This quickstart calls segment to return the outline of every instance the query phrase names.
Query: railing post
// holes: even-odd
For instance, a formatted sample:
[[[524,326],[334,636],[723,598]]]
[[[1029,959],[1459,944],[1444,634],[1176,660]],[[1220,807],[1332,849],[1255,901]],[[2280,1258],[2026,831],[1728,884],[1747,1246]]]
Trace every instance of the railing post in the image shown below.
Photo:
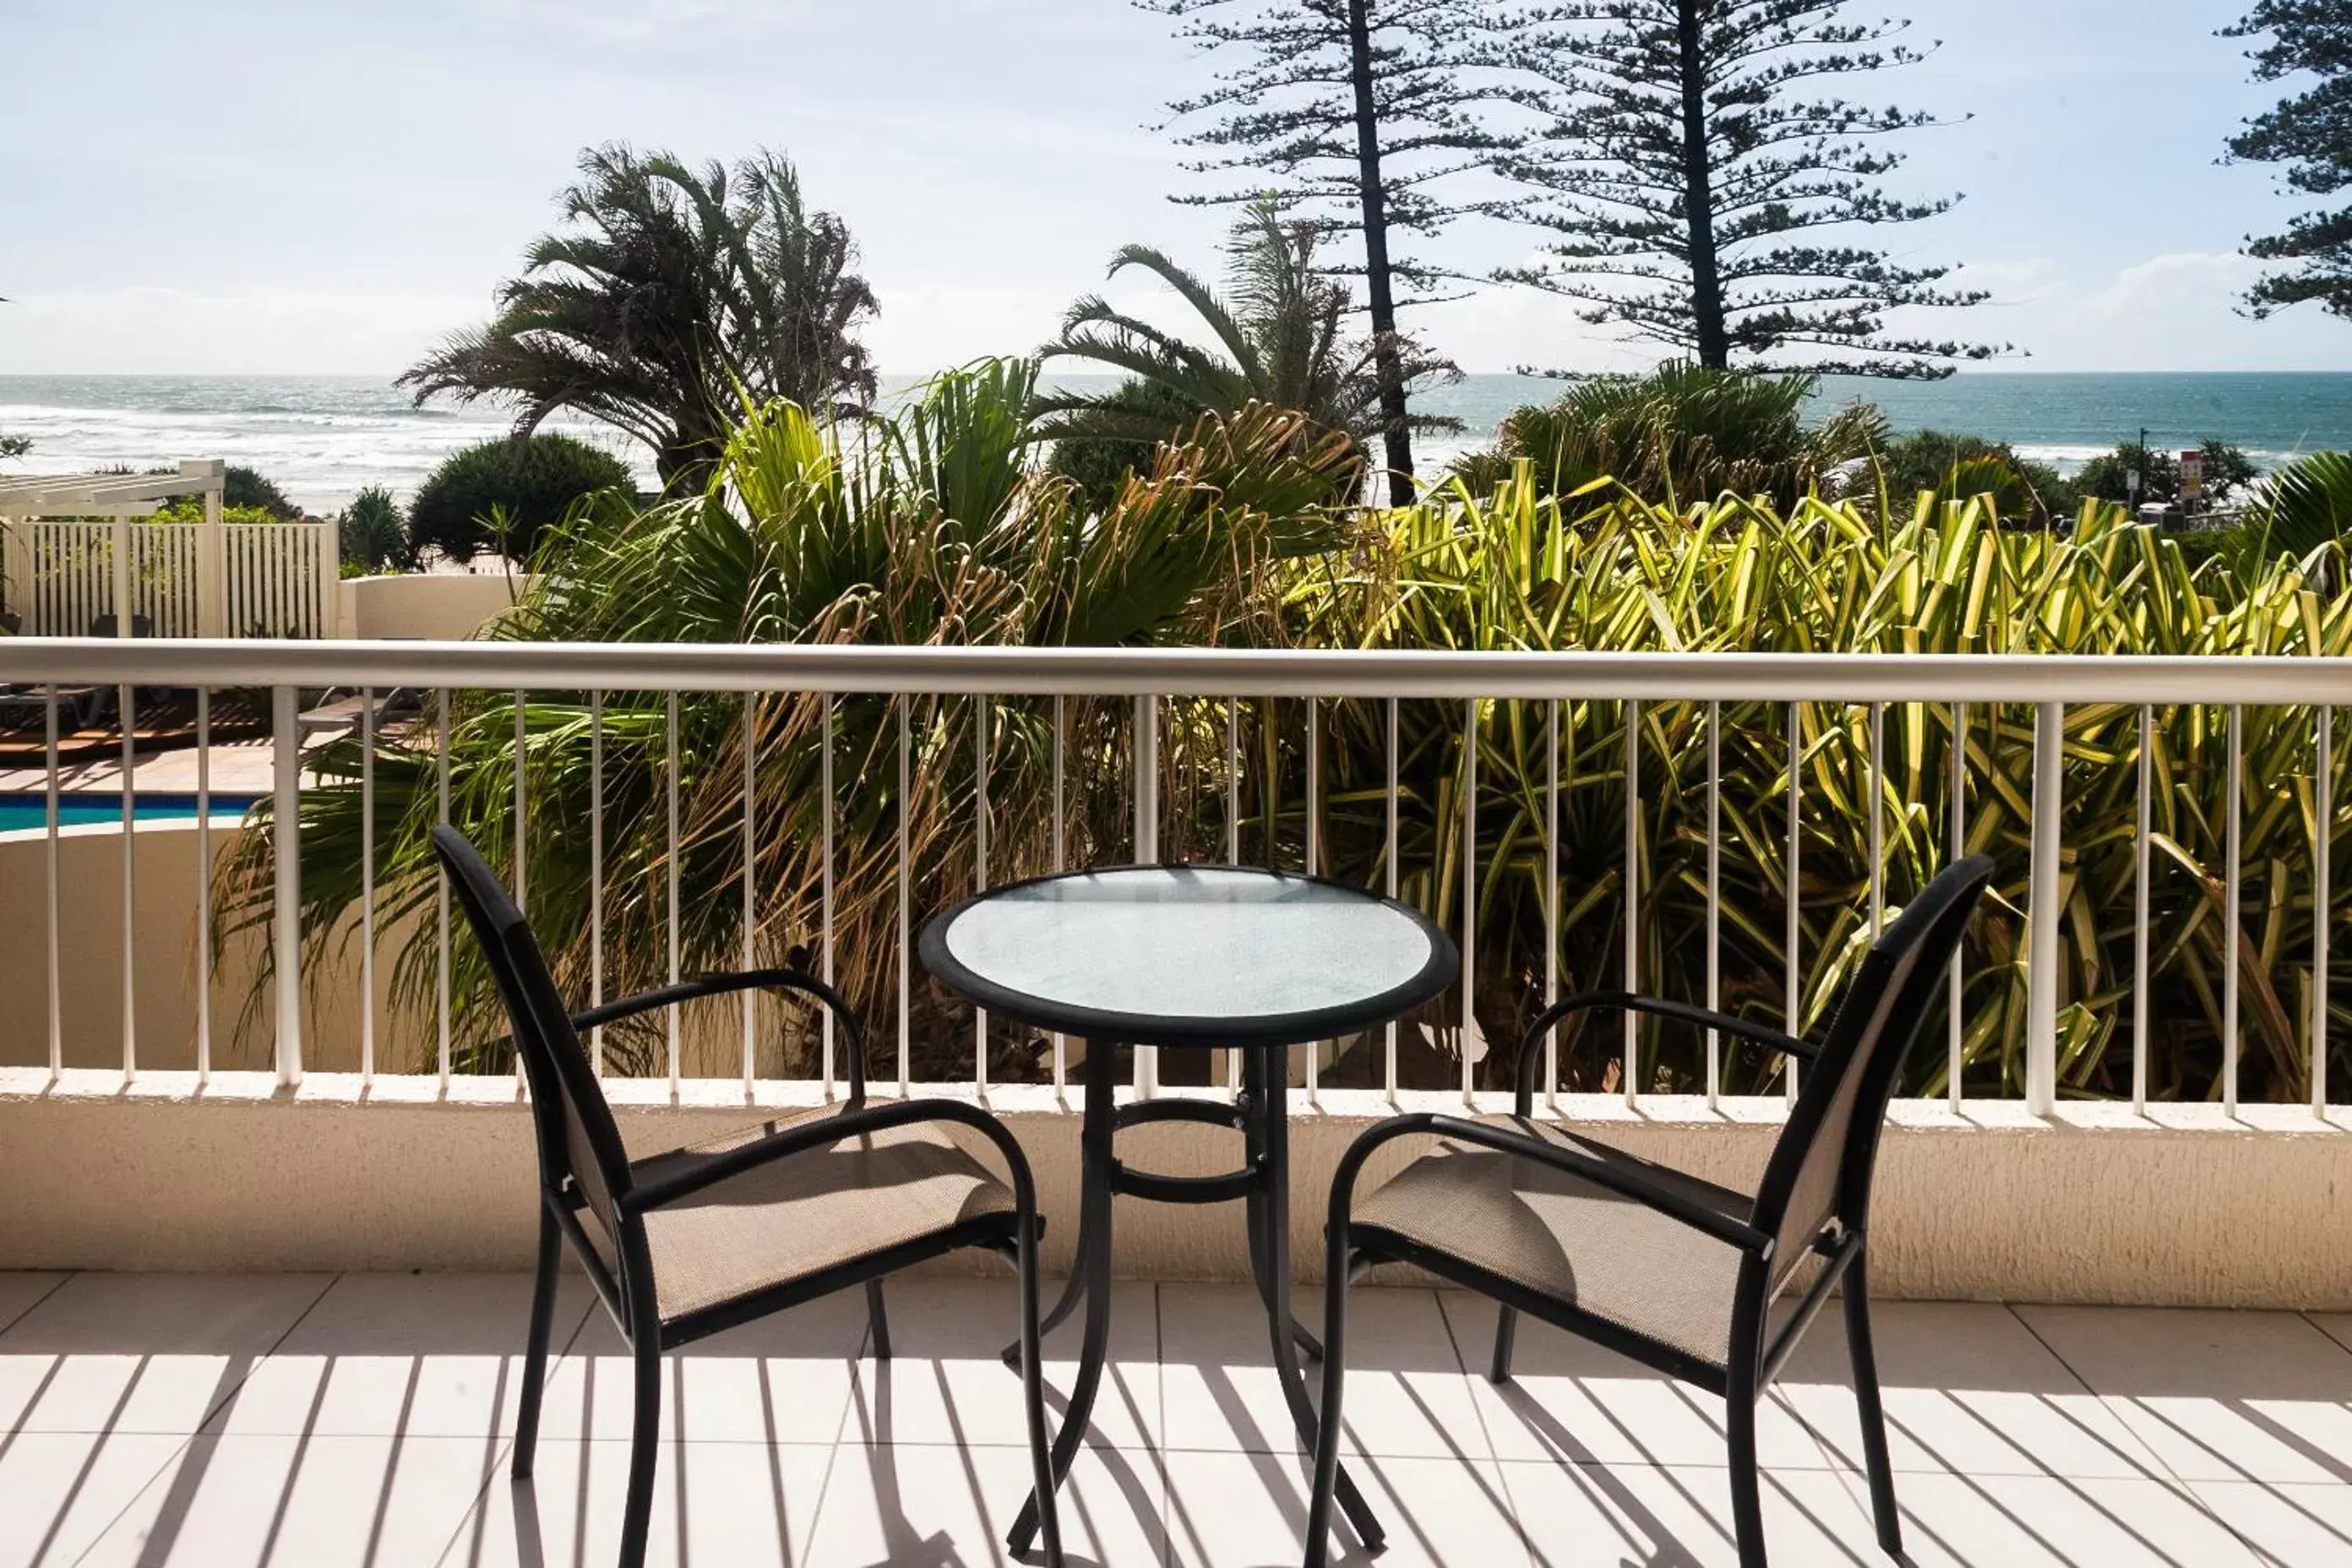
[[[276,1049],[278,1081],[283,1088],[298,1086],[303,1074],[300,1020],[301,982],[299,825],[299,820],[300,757],[298,725],[298,688],[281,685],[272,688],[273,730],[275,898],[273,925],[276,1006]]]
[[[1135,699],[1132,759],[1135,805],[1134,858],[1138,865],[1155,865],[1159,859],[1160,784],[1159,697],[1145,692]],[[1139,1097],[1150,1098],[1157,1090],[1157,1047],[1137,1046],[1133,1052],[1134,1086]]]
[[[2335,813],[2333,782],[2333,705],[2321,704],[2316,710],[2315,781],[2312,979],[2310,989],[2309,1091],[2314,1114],[2324,1118],[2327,1110],[2327,1068],[2329,953],[2332,916],[2332,841]]]
[[[2033,765],[2028,911],[2027,1110],[2033,1115],[2049,1115],[2053,1109],[2056,1095],[2058,963],[2061,912],[2062,826],[2064,706],[2060,702],[2037,703]]]
[[[1477,1037],[1475,988],[1476,956],[1478,871],[1477,867],[1477,760],[1479,702],[1475,696],[1465,702],[1462,806],[1462,911],[1459,944],[1460,979],[1460,1049],[1462,1098],[1465,1108],[1475,1110],[1475,1061],[1473,1052]]]

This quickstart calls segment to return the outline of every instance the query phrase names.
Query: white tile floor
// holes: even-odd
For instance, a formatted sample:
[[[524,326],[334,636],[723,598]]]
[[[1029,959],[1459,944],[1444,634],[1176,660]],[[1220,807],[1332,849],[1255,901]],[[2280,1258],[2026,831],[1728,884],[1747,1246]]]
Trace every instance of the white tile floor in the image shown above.
[[[529,1284],[512,1277],[0,1275],[0,1564],[603,1565],[614,1552],[629,1408],[621,1345],[581,1288],[562,1303],[536,1481],[518,1489],[505,1472]],[[2352,1564],[2352,1322],[2316,1316],[1886,1303],[1877,1318],[1908,1548],[1915,1564]],[[993,1358],[1012,1322],[1009,1283],[903,1279],[891,1285],[896,1361],[863,1360],[863,1302],[853,1294],[719,1338],[675,1358],[653,1531],[655,1562],[746,1568],[772,1563],[962,1568],[1003,1561],[999,1541],[1027,1484],[1014,1381]],[[1496,1390],[1481,1378],[1492,1311],[1475,1299],[1402,1289],[1360,1292],[1348,1425],[1357,1476],[1391,1531],[1385,1565],[1668,1567],[1732,1563],[1717,1403],[1537,1325],[1522,1330],[1517,1384]],[[1248,1568],[1297,1563],[1303,1493],[1253,1298],[1242,1288],[1139,1282],[1118,1288],[1111,1374],[1063,1506],[1074,1563]],[[1794,1358],[1762,1426],[1768,1526],[1775,1564],[1877,1564],[1835,1317]]]

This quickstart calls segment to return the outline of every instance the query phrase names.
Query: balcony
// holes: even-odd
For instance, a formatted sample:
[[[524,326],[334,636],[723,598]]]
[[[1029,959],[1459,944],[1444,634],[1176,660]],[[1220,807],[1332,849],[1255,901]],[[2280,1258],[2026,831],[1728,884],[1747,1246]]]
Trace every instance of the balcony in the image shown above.
[[[583,1287],[562,1305],[536,1479],[519,1488],[502,1469],[529,1285],[513,1275],[89,1275],[0,1278],[0,1482],[9,1563],[596,1564],[613,1554],[628,1425],[627,1360]],[[2317,1315],[1888,1301],[1880,1315],[1880,1354],[1912,1562],[1921,1564],[2317,1564],[2352,1561],[2352,1318]],[[808,1568],[992,1563],[1026,1479],[1012,1377],[992,1357],[1013,1310],[1007,1284],[925,1278],[892,1286],[894,1360],[863,1359],[865,1320],[856,1297],[801,1309],[674,1357],[650,1562]],[[1542,1328],[1524,1331],[1517,1386],[1496,1390],[1477,1374],[1489,1309],[1467,1296],[1401,1287],[1364,1291],[1349,1421],[1355,1467],[1391,1531],[1385,1565],[1732,1563],[1718,1404]],[[1065,1498],[1072,1563],[1282,1568],[1295,1562],[1304,1509],[1300,1473],[1247,1287],[1137,1280],[1122,1286],[1112,1377]],[[1761,1436],[1774,1563],[1876,1563],[1842,1355],[1832,1334],[1810,1342],[1767,1405]]]
[[[18,1194],[1,1226],[0,1446],[1,1563],[603,1563],[613,1551],[628,1396],[614,1339],[583,1287],[568,1304],[537,1483],[519,1494],[499,1465],[527,1298],[533,1150],[510,1059],[468,1003],[464,944],[401,836],[437,816],[524,825],[526,901],[562,937],[580,1001],[782,950],[863,982],[877,1082],[970,1098],[1004,1119],[1036,1165],[1050,1268],[1067,1268],[1078,1163],[1072,1068],[1084,1047],[943,1006],[909,960],[909,936],[949,896],[1055,865],[1185,856],[1304,864],[1402,891],[1467,940],[1467,983],[1404,1028],[1295,1053],[1293,1250],[1310,1300],[1322,1191],[1350,1136],[1395,1108],[1498,1109],[1508,1022],[1546,995],[1627,981],[1815,1028],[1850,950],[1948,846],[1980,832],[2004,865],[1958,1005],[1931,1021],[1884,1145],[1874,1214],[1872,1285],[1914,1562],[2352,1563],[2352,1259],[2345,1114],[2329,1089],[2331,830],[2298,857],[2279,821],[2335,821],[2346,660],[1244,653],[1196,650],[75,642],[16,638],[0,650],[10,680],[176,689],[203,714],[235,701],[268,735],[193,789],[263,795],[264,811],[0,832],[0,1172]],[[992,1563],[1022,1485],[1004,1285],[937,1272],[893,1284],[896,1361],[861,1360],[862,1317],[822,1303],[679,1354],[654,1531],[657,1562]],[[1363,1297],[1349,1423],[1395,1563],[1732,1562],[1717,1403],[1530,1325],[1515,1390],[1482,1379],[1484,1306],[1400,1279]],[[1251,1564],[1293,1562],[1305,1504],[1230,1213],[1137,1205],[1119,1220],[1114,1383],[1068,1496],[1074,1561]],[[1788,1090],[1707,1042],[1611,1029],[1560,1040],[1544,1115],[1726,1181],[1753,1178],[1781,1123]],[[601,1041],[607,1091],[632,1149],[663,1148],[840,1092],[839,1042],[780,1013],[707,1002],[676,1031]],[[1764,1428],[1773,1562],[1876,1563],[1836,1336],[1816,1332],[1781,1379]],[[1135,1129],[1121,1151],[1151,1170],[1202,1175],[1231,1165],[1230,1134],[1176,1121]],[[423,692],[396,718],[305,736],[303,689]],[[1227,1094],[1223,1059],[1136,1053],[1132,1096]],[[10,763],[38,802],[72,790],[35,734]],[[1626,934],[1604,917],[1629,885],[1664,911]],[[1836,803],[1860,873],[1829,874]],[[2159,788],[2142,756],[2199,763]]]

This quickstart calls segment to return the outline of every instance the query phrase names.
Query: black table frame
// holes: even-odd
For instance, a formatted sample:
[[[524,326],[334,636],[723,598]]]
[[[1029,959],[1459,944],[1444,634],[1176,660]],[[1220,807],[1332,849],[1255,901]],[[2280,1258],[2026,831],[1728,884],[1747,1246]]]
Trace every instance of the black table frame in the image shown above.
[[[1287,1052],[1291,1047],[1349,1034],[1397,1018],[1444,992],[1458,973],[1459,954],[1444,931],[1421,911],[1360,889],[1297,874],[1280,874],[1292,880],[1317,882],[1386,904],[1419,925],[1431,948],[1421,973],[1384,993],[1311,1012],[1258,1020],[1130,1016],[1044,1002],[967,969],[949,952],[945,932],[971,906],[1027,883],[1009,884],[975,895],[927,924],[919,942],[925,967],[953,992],[1039,1027],[1085,1037],[1081,1209],[1076,1257],[1068,1284],[1040,1329],[1048,1332],[1085,1304],[1078,1373],[1051,1453],[1054,1485],[1062,1485],[1086,1436],[1108,1355],[1114,1200],[1122,1194],[1171,1205],[1244,1202],[1251,1271],[1265,1307],[1274,1363],[1304,1452],[1315,1453],[1320,1426],[1297,1359],[1300,1348],[1319,1360],[1321,1350],[1291,1312]],[[1243,1058],[1243,1089],[1232,1103],[1195,1098],[1150,1099],[1117,1105],[1117,1056],[1120,1046],[1239,1050]],[[1177,1176],[1134,1169],[1117,1158],[1116,1134],[1132,1126],[1180,1121],[1231,1129],[1244,1138],[1242,1167],[1212,1176]],[[1337,1475],[1337,1500],[1367,1551],[1379,1551],[1386,1535],[1343,1465]],[[1027,1552],[1037,1529],[1038,1500],[1033,1489],[1007,1539],[1015,1556]],[[1073,877],[1128,869],[1183,870],[1176,864],[1060,874]],[[1017,1346],[1005,1358],[1017,1366]]]
[[[1236,1044],[1243,1057],[1243,1089],[1233,1102],[1187,1098],[1154,1099],[1116,1105],[1118,1040],[1090,1039],[1084,1062],[1081,1216],[1076,1259],[1063,1295],[1041,1326],[1041,1334],[1057,1327],[1084,1301],[1085,1312],[1078,1373],[1051,1453],[1054,1480],[1061,1485],[1083,1442],[1107,1359],[1112,1283],[1114,1198],[1122,1195],[1185,1205],[1244,1201],[1251,1271],[1266,1312],[1273,1361],[1301,1445],[1311,1455],[1320,1430],[1297,1354],[1300,1348],[1319,1360],[1321,1348],[1291,1314],[1286,1045]],[[1211,1176],[1173,1176],[1134,1169],[1117,1158],[1115,1136],[1129,1127],[1181,1120],[1238,1131],[1244,1139],[1244,1163],[1235,1171]],[[1385,1533],[1342,1464],[1336,1486],[1340,1507],[1367,1551],[1378,1551]],[[1038,1503],[1033,1490],[1007,1539],[1015,1556],[1026,1552],[1037,1529]],[[1017,1346],[1007,1348],[1006,1360],[1017,1366]]]

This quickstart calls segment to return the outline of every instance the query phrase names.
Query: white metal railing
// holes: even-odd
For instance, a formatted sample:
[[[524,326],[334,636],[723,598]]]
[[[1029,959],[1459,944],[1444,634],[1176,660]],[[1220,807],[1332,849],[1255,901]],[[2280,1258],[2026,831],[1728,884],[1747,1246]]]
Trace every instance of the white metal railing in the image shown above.
[[[1339,700],[1379,704],[1387,724],[1386,888],[1398,887],[1399,703],[1447,702],[1473,727],[1485,702],[1544,704],[1545,1001],[1560,990],[1559,717],[1563,701],[1622,702],[1626,717],[1623,872],[1629,889],[1644,875],[1638,726],[1644,703],[1701,703],[1706,715],[1706,1000],[1718,1001],[1722,901],[1722,707],[1784,703],[1792,737],[1801,704],[1846,705],[1867,713],[1871,931],[1883,921],[1883,710],[1893,703],[1943,708],[1959,737],[1990,704],[2033,710],[2024,1034],[2026,1106],[2045,1113],[2058,1096],[2058,940],[2067,872],[2062,829],[2065,709],[2076,703],[2137,708],[2140,740],[2136,827],[2132,1103],[2146,1105],[2151,803],[2148,732],[2156,709],[2202,704],[2229,713],[2223,1104],[2236,1110],[2242,950],[2237,915],[2242,713],[2246,707],[2312,709],[2317,820],[2333,812],[2333,708],[2352,700],[2352,658],[1535,654],[1145,649],[192,641],[0,638],[0,679],[45,687],[84,683],[197,689],[200,727],[213,689],[268,688],[274,740],[275,1071],[289,1086],[302,1079],[299,687],[421,688],[434,694],[420,722],[434,735],[439,816],[451,811],[450,691],[470,689],[583,695],[591,709],[591,1001],[604,999],[606,694],[666,693],[667,971],[680,971],[679,693],[724,690],[752,694],[822,694],[824,740],[817,961],[827,978],[835,973],[834,709],[842,695],[895,697],[898,798],[907,798],[913,700],[947,695],[973,698],[974,744],[987,759],[991,700],[1053,700],[1051,858],[1065,857],[1063,703],[1076,697],[1132,701],[1129,754],[1135,858],[1160,854],[1162,710],[1168,699],[1224,700],[1224,851],[1239,858],[1242,703],[1305,699],[1308,864],[1322,818],[1318,705]],[[2310,1100],[2325,1110],[2331,834],[2321,832],[2309,874],[2313,908]],[[54,694],[47,711],[47,1011],[51,1068],[62,1064],[58,839],[58,726]],[[910,937],[928,911],[912,907],[905,813],[898,814],[895,916],[899,1081],[908,1077]],[[435,913],[434,1058],[445,1085],[452,1069],[450,909],[445,883]],[[1463,909],[1478,899],[1476,747],[1463,747]],[[1793,889],[1801,848],[1800,759],[1790,747],[1784,874]],[[1786,1023],[1801,1025],[1796,899],[1786,911]],[[362,854],[368,983],[373,984],[376,859],[372,808]],[[741,825],[746,911],[756,907],[757,798],[747,793]],[[139,1068],[126,928],[122,1058],[126,1074]],[[1962,1015],[1957,985],[1948,1019],[1951,1099],[1961,1098]],[[1474,1023],[1474,921],[1464,919],[1464,1040]],[[1622,1088],[1629,1104],[1643,1095],[1632,1019],[1624,1031]],[[362,1072],[380,1072],[373,1005],[361,1022]],[[194,968],[208,974],[214,939],[199,899]],[[1622,974],[1632,987],[1641,973],[1635,925],[1626,922]],[[1709,1037],[1705,1084],[1710,1101],[1722,1091],[1721,1055]],[[684,1072],[674,1009],[666,1056],[673,1089]],[[1137,1052],[1137,1090],[1156,1090],[1154,1054]],[[1398,1091],[1396,1029],[1385,1039],[1384,1087]],[[991,874],[985,826],[973,835],[978,882]],[[196,1026],[196,1069],[209,1071],[209,1020]],[[520,762],[512,787],[518,825],[530,807]],[[821,1072],[830,1086],[838,1068],[828,1018]],[[1963,799],[1965,749],[1952,748],[1953,801]],[[752,1079],[751,1015],[746,1003],[742,1079]],[[1965,842],[1960,810],[1952,810],[1948,854]],[[988,1089],[983,1034],[971,1087]],[[1055,1041],[1054,1081],[1065,1078],[1064,1042]],[[373,802],[373,746],[360,786]],[[1471,1092],[1473,1060],[1464,1050],[1461,1089]],[[124,857],[124,900],[131,909],[131,857]],[[199,770],[199,822],[211,784]],[[989,768],[974,771],[984,803]]]
[[[0,599],[30,635],[75,637],[94,635],[108,617],[121,634],[191,638],[210,634],[267,638],[317,638],[335,632],[340,555],[336,527],[331,522],[159,523],[119,517],[109,520],[0,520]]]

